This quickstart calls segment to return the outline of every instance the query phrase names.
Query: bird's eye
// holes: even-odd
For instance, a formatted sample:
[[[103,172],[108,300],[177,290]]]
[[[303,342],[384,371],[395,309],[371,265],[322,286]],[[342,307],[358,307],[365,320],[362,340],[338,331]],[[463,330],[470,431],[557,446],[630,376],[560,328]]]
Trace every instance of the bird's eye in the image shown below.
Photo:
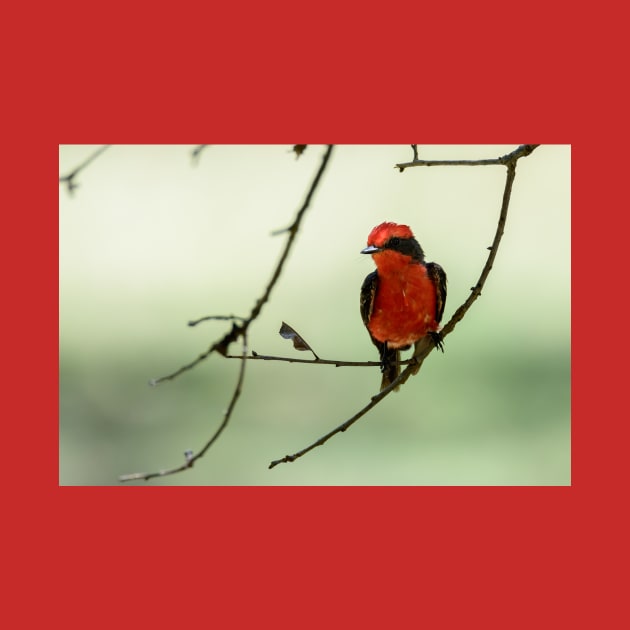
[[[394,237],[390,239],[388,245],[394,248],[400,245],[400,240],[398,237]]]

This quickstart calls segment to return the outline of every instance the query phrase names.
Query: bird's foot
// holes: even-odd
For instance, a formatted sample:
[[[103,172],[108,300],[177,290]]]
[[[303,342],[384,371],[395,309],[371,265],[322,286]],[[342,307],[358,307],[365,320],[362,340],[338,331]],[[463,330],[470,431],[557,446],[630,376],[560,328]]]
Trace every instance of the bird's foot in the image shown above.
[[[444,348],[442,335],[438,332],[436,331],[432,331],[428,333],[430,336],[436,348],[442,352],[444,352]]]

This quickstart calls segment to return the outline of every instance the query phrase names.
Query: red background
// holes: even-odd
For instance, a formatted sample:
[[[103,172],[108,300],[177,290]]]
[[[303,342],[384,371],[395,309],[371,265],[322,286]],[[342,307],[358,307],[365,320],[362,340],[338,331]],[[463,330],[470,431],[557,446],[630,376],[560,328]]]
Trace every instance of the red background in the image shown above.
[[[113,2],[99,7],[69,2],[11,15],[5,24],[6,100],[5,188],[4,309],[8,400],[4,441],[5,615],[18,616],[18,627],[110,628],[200,626],[218,627],[511,628],[621,627],[623,583],[615,572],[627,570],[627,518],[624,513],[625,441],[618,435],[620,415],[612,400],[622,374],[615,323],[612,253],[625,249],[613,224],[627,198],[610,194],[620,180],[624,148],[618,114],[628,110],[618,90],[616,19],[576,16],[569,34],[564,13],[548,4],[511,17],[505,4],[432,7],[407,3],[382,6],[260,4],[217,9],[210,4],[134,7]],[[573,266],[572,487],[382,488],[61,487],[57,486],[57,159],[59,143],[415,143],[571,143],[573,147]],[[580,19],[585,29],[605,21],[608,34],[599,46],[585,46],[579,36]]]

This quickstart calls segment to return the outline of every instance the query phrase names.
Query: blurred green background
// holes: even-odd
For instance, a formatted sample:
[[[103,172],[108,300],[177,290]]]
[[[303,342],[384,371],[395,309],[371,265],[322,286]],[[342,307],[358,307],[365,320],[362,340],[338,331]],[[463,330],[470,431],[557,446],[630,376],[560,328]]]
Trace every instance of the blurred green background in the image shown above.
[[[114,146],[110,147],[78,176],[79,187],[71,197],[63,185],[59,189],[60,341],[60,485],[117,485],[120,474],[169,468],[182,463],[184,450],[199,450],[219,424],[236,379],[239,361],[214,356],[174,381],[152,388],[146,382],[188,363],[228,330],[226,322],[209,322],[190,329],[186,322],[210,314],[248,314],[267,282],[287,238],[270,233],[291,224],[324,153],[324,146],[310,146],[297,161],[289,145],[211,145],[192,163],[193,146]],[[505,234],[483,294],[445,342],[446,354],[432,353],[418,375],[347,430],[295,462],[267,470],[269,462],[306,446],[352,415],[379,389],[378,368],[343,368],[249,361],[243,393],[225,433],[192,470],[134,485],[570,485],[570,146],[544,145],[519,162]],[[410,146],[337,146],[272,298],[250,329],[249,348],[264,354],[305,357],[277,334],[283,319],[301,333],[322,358],[363,361],[378,359],[358,313],[359,288],[374,263],[360,252],[372,227],[385,220],[410,224],[428,258],[444,266],[449,280],[444,324],[469,294],[479,275],[495,231],[505,179],[504,166],[411,168],[400,174],[393,165],[413,158]],[[517,145],[420,146],[421,159],[473,159],[502,156]],[[61,145],[58,174],[66,175],[99,147]]]

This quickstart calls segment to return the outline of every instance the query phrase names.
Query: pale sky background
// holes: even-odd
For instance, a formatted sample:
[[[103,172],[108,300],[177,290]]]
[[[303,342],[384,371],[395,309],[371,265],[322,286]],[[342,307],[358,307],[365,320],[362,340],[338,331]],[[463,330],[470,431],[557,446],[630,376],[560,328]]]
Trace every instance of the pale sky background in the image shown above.
[[[270,232],[290,224],[320,163],[325,147],[314,144],[297,161],[289,145],[210,145],[193,165],[191,145],[114,146],[110,147],[78,176],[79,187],[72,196],[60,185],[60,485],[117,485],[118,474],[169,468],[182,462],[185,449],[199,450],[218,425],[231,394],[239,365],[214,355],[195,370],[155,389],[146,382],[191,361],[229,328],[224,321],[188,328],[187,321],[209,314],[247,314],[267,283],[286,239]],[[249,362],[242,399],[222,437],[192,470],[141,485],[561,485],[570,484],[570,146],[544,145],[519,162],[504,238],[483,293],[445,343],[445,354],[432,353],[419,374],[348,430],[294,463],[267,470],[269,462],[304,447],[359,410],[379,388],[379,370]],[[376,352],[358,314],[359,288],[374,263],[360,252],[372,227],[385,220],[410,224],[428,259],[441,263],[449,276],[444,324],[466,298],[479,275],[495,232],[505,177],[504,166],[410,168],[401,174],[393,165],[413,158],[409,145],[337,146],[272,298],[250,330],[250,348],[264,354],[305,357],[276,334],[283,319],[299,331],[323,359],[377,360]],[[475,159],[502,156],[518,145],[420,146],[421,159]],[[99,147],[61,145],[59,175],[68,173]]]

